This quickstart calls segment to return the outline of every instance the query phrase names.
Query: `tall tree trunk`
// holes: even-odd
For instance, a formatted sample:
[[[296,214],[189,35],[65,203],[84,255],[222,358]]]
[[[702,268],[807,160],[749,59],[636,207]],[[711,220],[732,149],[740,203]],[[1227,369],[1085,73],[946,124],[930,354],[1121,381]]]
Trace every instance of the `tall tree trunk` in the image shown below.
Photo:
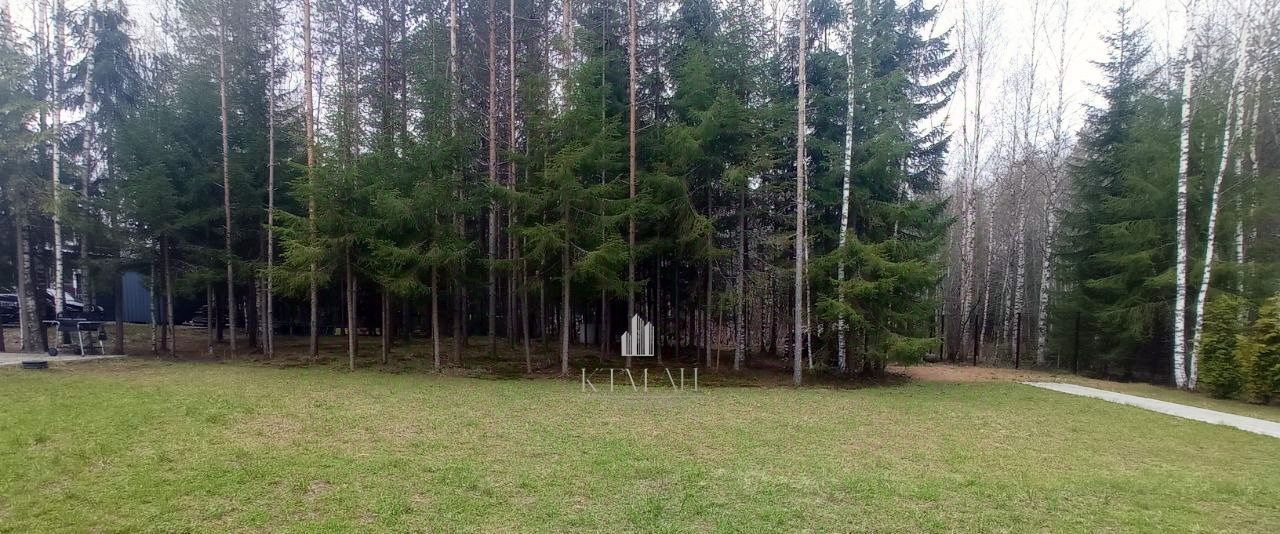
[[[304,96],[306,116],[305,121],[307,173],[307,183],[314,185],[316,117],[313,89],[314,77],[311,32],[311,0],[303,0],[304,11],[303,15],[304,65]],[[308,360],[314,360],[318,355],[318,338],[319,334],[318,315],[318,267],[314,261],[309,265],[309,337]],[[307,200],[309,240],[316,240],[316,197],[309,191]]]
[[[24,352],[41,351],[45,350],[35,295],[35,287],[32,276],[32,259],[30,247],[29,229],[27,225],[27,212],[16,192],[9,191],[15,227],[15,262],[18,294],[19,344],[20,350]]]
[[[487,115],[488,127],[488,176],[490,187],[498,187],[497,168],[497,130],[496,74],[497,70],[496,53],[496,9],[494,0],[488,0],[488,111]],[[487,304],[488,350],[491,357],[496,354],[496,293],[497,289],[496,270],[498,235],[498,204],[496,198],[490,198],[488,217],[488,259]]]
[[[561,295],[561,374],[567,376],[569,372],[570,296],[570,261],[568,244],[566,244],[562,252],[562,263],[563,269]]]
[[[267,96],[268,100],[268,172],[267,195],[268,199],[267,214],[266,260],[267,266],[265,294],[263,298],[265,311],[263,334],[264,352],[268,358],[274,357],[274,311],[273,307],[274,285],[274,238],[275,188],[275,100],[276,38],[277,30],[274,17],[275,1],[271,0],[271,6],[273,10],[270,37]]]
[[[52,228],[53,232],[54,280],[50,285],[54,295],[55,314],[61,315],[65,308],[63,241],[62,236],[61,217],[62,207],[60,199],[61,185],[61,145],[62,127],[61,120],[62,110],[60,89],[63,83],[63,73],[65,69],[65,8],[63,0],[56,0],[52,17],[55,40],[49,64],[50,110],[52,133],[50,141],[51,153]]]
[[[1037,320],[1037,336],[1036,359],[1038,364],[1045,364],[1047,356],[1046,350],[1048,331],[1048,313],[1052,267],[1053,249],[1052,245],[1057,226],[1057,217],[1053,204],[1053,190],[1051,189],[1045,200],[1043,208],[1046,219],[1046,227],[1041,250],[1042,256],[1040,270],[1039,309]]]
[[[1247,254],[1245,240],[1245,221],[1249,214],[1255,207],[1253,198],[1244,199],[1245,191],[1238,191],[1237,196],[1236,260],[1239,273],[1237,277],[1237,291],[1242,294],[1246,293],[1246,281],[1248,277]],[[1249,167],[1247,172],[1248,180],[1256,184],[1259,172],[1258,153],[1258,140],[1260,133],[1260,121],[1259,116],[1263,99],[1261,95],[1265,94],[1262,82],[1262,76],[1257,76],[1253,104],[1250,120],[1251,130],[1249,152]],[[1244,308],[1240,313],[1245,314]]]
[[[32,275],[33,263],[31,251],[31,230],[27,226],[28,215],[26,206],[14,204],[14,223],[17,227],[18,238],[16,242],[18,246],[18,324],[22,334],[22,351],[27,352],[46,352],[45,342],[44,329],[41,324],[40,308],[37,304],[35,279]],[[121,315],[116,311],[116,316]]]
[[[86,31],[89,36],[85,61],[83,107],[85,114],[86,127],[84,132],[83,145],[84,172],[81,183],[83,200],[91,216],[97,216],[91,206],[91,189],[92,179],[96,166],[95,150],[97,133],[97,122],[94,117],[95,113],[93,81],[96,41],[96,14],[98,10],[97,0],[91,0],[90,9]],[[82,302],[90,306],[97,306],[92,284],[89,237],[88,232],[83,232],[80,238],[80,267],[82,271],[84,282]]]
[[[711,329],[712,317],[713,284],[714,280],[712,267],[709,259],[706,268],[706,301],[702,321],[702,337],[704,348],[704,352],[705,364],[707,368],[711,368],[713,362]]]
[[[1198,374],[1197,358],[1200,344],[1204,313],[1215,254],[1217,222],[1224,178],[1231,164],[1236,141],[1243,131],[1243,114],[1241,100],[1243,89],[1243,78],[1249,71],[1249,41],[1252,28],[1251,13],[1243,19],[1236,56],[1236,64],[1230,89],[1231,96],[1226,113],[1222,136],[1222,154],[1213,185],[1207,226],[1203,267],[1196,303],[1192,340],[1188,356],[1187,385],[1188,389],[1196,389]]]
[[[574,38],[574,24],[573,17],[572,0],[563,0],[562,5],[561,24],[562,55],[558,83],[558,94],[560,107],[563,112],[567,107],[570,70],[573,60]]]
[[[165,278],[165,274],[164,270],[166,265],[164,258],[166,254],[164,240],[160,238],[157,242],[161,256],[161,279],[156,280],[157,292],[156,299],[158,303],[160,336],[159,339],[160,346],[168,354],[169,342],[168,316],[167,301],[163,299],[168,292],[167,287],[168,282]]]
[[[224,1],[218,23],[219,39],[218,48],[219,70],[218,74],[220,109],[223,177],[224,227],[226,266],[226,273],[230,353],[233,357],[237,351],[237,328],[236,305],[234,289],[234,276],[232,256],[232,224],[229,165],[226,70],[225,62],[226,34],[225,27],[227,19],[226,6]]]
[[[1052,262],[1054,249],[1053,245],[1058,223],[1057,205],[1066,147],[1066,135],[1063,118],[1066,105],[1065,92],[1065,82],[1067,74],[1066,52],[1067,48],[1067,30],[1070,13],[1069,0],[1059,3],[1060,15],[1058,30],[1058,57],[1056,81],[1056,108],[1053,119],[1051,161],[1049,178],[1050,182],[1042,208],[1045,218],[1045,231],[1041,249],[1042,253],[1040,275],[1039,306],[1037,317],[1037,346],[1036,353],[1037,361],[1046,361],[1047,357],[1046,349],[1049,330],[1049,310],[1051,290]]]
[[[975,319],[978,331],[974,334],[978,339],[972,355],[974,363],[984,359],[985,339],[988,328],[988,316],[991,290],[990,279],[995,256],[994,243],[994,209],[988,209],[986,223],[986,249],[984,270],[982,279],[983,289],[980,312]],[[965,335],[963,339],[970,339]]]
[[[440,334],[439,323],[440,319],[439,312],[439,295],[438,272],[436,267],[432,266],[430,275],[431,293],[431,316],[432,332],[431,332],[433,351],[433,366],[436,371],[441,370]]]
[[[171,256],[172,243],[171,238],[162,238],[162,244],[165,296],[165,313],[169,343],[167,346],[169,358],[176,358],[176,332],[174,312],[173,278]]]
[[[746,246],[746,202],[747,186],[745,182],[740,186],[737,212],[739,232],[737,241],[737,268],[735,284],[734,325],[734,356],[733,371],[740,371],[745,359],[745,294],[746,260],[745,250]]]
[[[515,33],[515,15],[516,5],[515,0],[508,0],[508,118],[509,125],[508,134],[509,168],[508,189],[514,192],[517,180],[517,167],[515,156],[517,146],[516,127],[516,87],[517,77],[515,59],[516,48]],[[515,331],[515,317],[517,282],[517,271],[515,266],[520,264],[517,243],[514,234],[516,221],[515,204],[508,207],[507,215],[508,229],[508,252],[513,266],[509,273],[509,280],[507,296],[507,335],[514,349],[516,336]]]
[[[848,46],[846,50],[846,63],[847,77],[844,152],[844,170],[842,184],[840,222],[838,246],[842,249],[847,245],[848,235],[852,167],[853,127],[853,118],[855,107],[855,94],[854,85],[856,81],[853,59],[856,44],[855,35],[855,9],[851,1],[847,14]],[[843,374],[847,372],[846,322],[842,316],[837,322],[837,368],[839,373]],[[844,297],[845,265],[842,252],[838,263],[837,276],[837,291],[842,302]]]
[[[216,300],[212,282],[206,283],[206,321],[207,355],[212,356],[214,352],[215,338],[215,333],[216,323],[221,321],[216,309]]]
[[[972,326],[975,286],[977,221],[977,183],[979,171],[983,126],[983,87],[987,40],[986,12],[980,8],[978,32],[969,32],[968,7],[962,5],[962,44],[965,48],[965,78],[963,94],[965,101],[965,111],[962,121],[962,133],[966,145],[964,155],[963,229],[961,249],[961,300],[958,320],[951,322],[959,329],[958,334],[961,347],[952,354],[960,354],[969,344]],[[970,79],[974,90],[974,101],[971,108],[968,102]],[[969,138],[969,113],[968,109],[972,109],[972,139]],[[989,294],[989,286],[983,290]]]
[[[671,319],[673,336],[671,337],[674,349],[673,357],[676,361],[680,361],[680,354],[682,335],[681,295],[680,280],[680,265],[677,261],[673,269],[673,285],[671,293]]]
[[[1184,67],[1181,108],[1179,169],[1177,191],[1175,283],[1176,291],[1173,324],[1173,373],[1176,386],[1183,389],[1187,384],[1186,361],[1186,338],[1185,329],[1187,300],[1188,264],[1187,214],[1188,206],[1188,173],[1190,146],[1191,111],[1193,81],[1195,74],[1193,47],[1196,39],[1195,24],[1197,16],[1195,0],[1191,0],[1187,8],[1184,42],[1181,54]]]
[[[521,264],[520,275],[522,279],[520,285],[520,317],[523,342],[523,348],[526,366],[526,372],[531,374],[533,370],[531,355],[530,344],[528,294],[527,267]]]
[[[458,28],[458,11],[457,0],[449,0],[448,8],[449,14],[449,66],[448,70],[450,98],[450,137],[457,137],[457,99],[459,91],[458,76],[459,71],[457,34]],[[466,326],[465,289],[460,276],[454,276],[453,307],[453,337],[454,355],[458,365],[462,365],[462,350]],[[454,226],[459,237],[465,238],[465,222],[460,212],[454,212]],[[458,201],[462,200],[462,192],[460,184],[455,192]],[[455,160],[454,174],[456,179],[457,173]]]
[[[808,42],[807,29],[808,7],[806,2],[800,1],[797,8],[799,13],[798,64],[797,77],[798,91],[797,106],[796,205],[795,271],[794,276],[794,312],[793,381],[796,386],[802,385],[802,366],[804,307],[805,268],[806,172],[806,159],[805,140],[807,136],[806,116],[807,94],[807,56]]]
[[[544,351],[549,350],[549,339],[548,332],[549,326],[552,322],[551,317],[552,311],[547,307],[546,300],[546,285],[545,282],[539,286],[539,333],[542,347]],[[535,271],[535,279],[541,279],[541,271]]]
[[[629,117],[628,134],[629,151],[628,166],[629,200],[634,203],[637,193],[637,153],[636,130],[637,126],[636,95],[637,62],[636,57],[636,17],[635,0],[628,0],[628,56],[629,66],[628,89],[628,113]],[[628,325],[635,314],[635,246],[637,229],[634,215],[628,215],[628,283],[627,320]],[[631,367],[631,359],[629,355],[626,359],[626,367]]]
[[[804,322],[805,338],[805,347],[807,358],[807,365],[810,370],[814,370],[814,365],[812,331],[812,294],[811,283],[806,277],[805,286],[805,318]],[[808,265],[809,261],[809,244],[806,242],[805,251],[805,264]]]
[[[381,324],[380,328],[381,348],[381,356],[382,364],[387,365],[389,358],[391,338],[390,332],[391,328],[391,296],[387,289],[383,287],[381,298]]]
[[[1026,185],[1026,168],[1019,173],[1015,214],[1016,221],[1015,236],[1013,245],[1014,253],[1013,294],[1013,309],[1009,320],[1017,322],[1023,311],[1026,254],[1024,250],[1025,246],[1025,214],[1024,201]],[[1019,337],[1016,332],[1020,325],[1015,325],[1015,333],[1010,336],[1016,341]],[[1037,359],[1037,364],[1044,365],[1043,361]],[[1015,351],[1020,350],[1015,347]]]
[[[154,260],[149,262],[151,287],[150,287],[149,310],[149,322],[151,338],[151,353],[158,357],[159,351],[158,330],[161,324],[159,315],[159,302],[161,297],[159,289],[159,280]]]
[[[356,336],[357,322],[356,315],[357,305],[356,282],[351,262],[351,253],[349,249],[344,255],[345,273],[344,283],[346,294],[346,307],[347,331],[349,370],[355,370],[355,358],[357,350],[357,340]]]
[[[1015,345],[1013,349],[1016,356],[1021,354],[1021,321],[1024,305],[1027,254],[1025,250],[1026,230],[1026,207],[1027,175],[1030,171],[1030,159],[1035,149],[1032,128],[1034,111],[1033,107],[1036,91],[1038,58],[1037,49],[1039,42],[1040,17],[1039,13],[1040,1],[1032,2],[1031,29],[1029,48],[1030,67],[1026,80],[1028,88],[1023,111],[1023,125],[1022,130],[1024,150],[1023,160],[1019,165],[1015,202],[1015,237],[1013,245],[1015,262],[1012,312],[1010,319],[1014,327],[1011,337]],[[1037,354],[1037,365],[1045,365],[1041,355]]]

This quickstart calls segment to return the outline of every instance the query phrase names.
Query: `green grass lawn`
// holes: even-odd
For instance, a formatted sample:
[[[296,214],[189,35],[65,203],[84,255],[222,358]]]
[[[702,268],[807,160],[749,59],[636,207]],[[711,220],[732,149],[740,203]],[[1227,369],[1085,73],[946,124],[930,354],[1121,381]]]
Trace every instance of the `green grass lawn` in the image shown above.
[[[310,368],[281,369],[248,364],[157,363],[134,360],[68,365],[44,372],[0,369],[0,531],[7,531],[546,531],[1058,531],[1139,530],[1275,532],[1280,529],[1280,440],[1006,382],[957,384],[920,382],[861,389],[715,388],[687,395],[580,394],[577,382],[545,379],[503,380]]]

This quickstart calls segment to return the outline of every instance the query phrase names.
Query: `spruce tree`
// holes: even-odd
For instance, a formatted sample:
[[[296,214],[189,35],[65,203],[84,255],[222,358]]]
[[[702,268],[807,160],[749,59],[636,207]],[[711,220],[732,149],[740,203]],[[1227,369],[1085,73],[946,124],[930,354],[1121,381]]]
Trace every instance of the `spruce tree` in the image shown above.
[[[1173,250],[1168,245],[1174,238],[1175,193],[1178,110],[1176,98],[1154,85],[1146,59],[1148,49],[1142,29],[1133,27],[1126,10],[1119,11],[1119,28],[1105,38],[1111,48],[1108,60],[1097,64],[1107,79],[1097,90],[1105,103],[1090,110],[1080,141],[1082,154],[1072,173],[1073,205],[1064,216],[1062,263],[1064,284],[1057,315],[1062,322],[1082,317],[1080,347],[1067,347],[1074,342],[1074,326],[1058,328],[1060,350],[1078,350],[1084,364],[1104,373],[1133,377],[1137,372],[1167,374],[1164,355],[1169,353],[1173,294]]]
[[[815,288],[819,293],[818,312],[832,324],[844,320],[856,341],[853,354],[866,372],[880,373],[889,362],[911,363],[919,360],[938,341],[930,337],[927,326],[936,306],[931,295],[941,271],[939,253],[947,224],[938,192],[949,139],[940,127],[927,126],[926,120],[945,105],[958,74],[951,66],[952,56],[944,37],[929,37],[926,31],[938,14],[917,1],[900,6],[891,1],[866,2],[853,17],[862,46],[854,48],[848,61],[827,60],[829,86],[853,92],[853,109],[846,109],[843,92],[820,100],[845,113],[830,113],[830,124],[817,123],[824,130],[820,171],[817,175],[823,233],[814,237],[830,252],[814,263]],[[843,247],[836,247],[841,187],[840,148],[844,133],[841,123],[852,130],[850,213],[851,234]],[[847,271],[843,283],[836,272],[842,262]],[[846,77],[845,63],[855,71]]]

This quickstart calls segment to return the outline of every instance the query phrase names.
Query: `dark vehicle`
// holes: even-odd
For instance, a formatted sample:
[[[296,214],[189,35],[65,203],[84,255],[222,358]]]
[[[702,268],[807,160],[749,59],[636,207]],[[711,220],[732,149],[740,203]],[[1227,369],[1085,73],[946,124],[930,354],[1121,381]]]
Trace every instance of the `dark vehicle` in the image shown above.
[[[0,294],[0,324],[18,323],[18,304],[16,294]]]
[[[0,294],[0,323],[9,324],[18,322],[18,300],[16,294],[12,293]],[[84,305],[69,294],[65,297],[64,315],[83,316],[87,313],[90,318],[101,318],[103,308],[95,306],[86,312]],[[54,320],[54,299],[51,291],[45,293],[44,320]]]

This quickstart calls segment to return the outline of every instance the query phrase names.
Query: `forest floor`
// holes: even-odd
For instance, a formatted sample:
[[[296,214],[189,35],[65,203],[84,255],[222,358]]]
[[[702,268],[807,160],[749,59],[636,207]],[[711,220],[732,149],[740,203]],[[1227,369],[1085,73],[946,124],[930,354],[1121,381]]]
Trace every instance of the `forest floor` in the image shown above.
[[[1273,438],[1018,384],[1022,372],[964,370],[940,365],[913,367],[892,379],[848,388],[738,387],[710,372],[700,392],[581,394],[578,381],[543,378],[510,381],[500,374],[400,372],[411,368],[378,363],[373,341],[354,373],[338,358],[308,366],[248,359],[179,361],[139,357],[61,365],[47,371],[0,370],[0,531],[690,531],[1280,531],[1280,461]],[[747,373],[735,380],[760,385]]]

